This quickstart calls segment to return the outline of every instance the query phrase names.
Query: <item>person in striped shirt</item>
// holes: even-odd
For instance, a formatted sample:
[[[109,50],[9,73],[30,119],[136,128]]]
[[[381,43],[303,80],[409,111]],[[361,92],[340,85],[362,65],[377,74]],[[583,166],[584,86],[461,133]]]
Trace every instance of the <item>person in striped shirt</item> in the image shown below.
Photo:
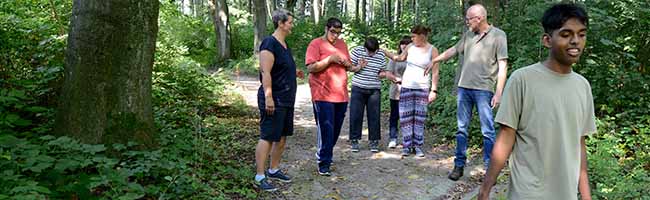
[[[367,117],[369,141],[369,148],[371,152],[375,153],[379,151],[379,142],[381,138],[380,122],[381,87],[380,72],[385,70],[387,59],[385,55],[382,51],[378,51],[379,47],[379,41],[373,37],[367,37],[363,46],[358,46],[352,49],[350,56],[352,64],[361,66],[358,70],[354,70],[354,74],[352,78],[352,86],[350,104],[350,125],[349,138],[351,142],[351,152],[359,152],[359,141],[362,135],[362,124],[364,111],[367,111]]]

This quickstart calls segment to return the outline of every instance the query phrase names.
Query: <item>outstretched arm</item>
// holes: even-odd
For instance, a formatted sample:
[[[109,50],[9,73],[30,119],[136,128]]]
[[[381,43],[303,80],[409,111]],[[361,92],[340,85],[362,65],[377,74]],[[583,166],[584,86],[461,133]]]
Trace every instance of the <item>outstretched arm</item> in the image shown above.
[[[511,154],[515,139],[516,130],[503,124],[501,124],[500,130],[491,153],[490,165],[487,172],[484,180],[480,188],[478,198],[480,200],[488,200],[490,191],[493,186],[496,182],[496,179],[504,166],[507,159]]]
[[[437,63],[443,61],[445,61],[452,57],[456,55],[457,53],[455,46],[453,46],[449,48],[441,54],[434,58],[432,62]]]
[[[383,49],[381,49],[387,57],[394,61],[400,62],[405,61],[408,55],[407,51],[403,51],[402,54],[396,54]],[[407,49],[408,50],[411,46],[413,44],[409,44],[405,49]]]

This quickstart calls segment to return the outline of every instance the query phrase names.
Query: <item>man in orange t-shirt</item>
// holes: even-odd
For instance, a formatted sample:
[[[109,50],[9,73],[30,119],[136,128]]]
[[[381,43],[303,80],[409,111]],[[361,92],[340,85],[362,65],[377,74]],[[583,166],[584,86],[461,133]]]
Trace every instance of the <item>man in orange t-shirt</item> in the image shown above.
[[[316,154],[319,168],[318,171],[320,175],[327,176],[331,175],[330,167],[333,155],[333,149],[339,136],[347,108],[348,97],[347,78],[346,72],[360,68],[362,66],[355,66],[351,63],[348,48],[343,40],[339,39],[342,29],[342,22],[336,18],[330,18],[327,22],[324,36],[315,39],[311,41],[307,49],[305,63],[310,73],[309,79],[309,83],[311,90],[315,119],[317,124],[318,136],[318,149]]]

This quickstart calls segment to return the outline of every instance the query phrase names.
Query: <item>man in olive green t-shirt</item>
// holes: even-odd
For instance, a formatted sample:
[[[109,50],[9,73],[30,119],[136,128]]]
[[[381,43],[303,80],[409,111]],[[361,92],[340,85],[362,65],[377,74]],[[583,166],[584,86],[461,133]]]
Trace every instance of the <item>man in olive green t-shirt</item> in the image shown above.
[[[572,65],[578,61],[585,47],[588,17],[584,9],[573,4],[558,4],[548,9],[541,20],[545,31],[542,38],[544,45],[550,49],[549,56],[545,61],[522,68],[512,73],[504,90],[503,102],[498,111],[495,121],[502,125],[492,153],[492,160],[479,194],[479,199],[487,200],[491,188],[509,156],[511,172],[507,199],[577,199],[579,192],[582,199],[591,199],[588,182],[585,144],[584,137],[596,131],[594,108],[590,84],[584,77],[572,71]]]
[[[477,107],[483,138],[483,158],[485,169],[488,166],[496,132],[494,127],[493,108],[499,105],[507,74],[507,38],[505,32],[487,23],[487,12],[482,5],[476,4],[467,9],[465,21],[469,29],[455,45],[433,60],[434,63],[448,59],[457,54],[462,54],[461,65],[457,71],[457,122],[458,130],[456,134],[456,150],[453,170],[448,178],[455,181],[462,177],[467,158],[466,154],[469,138],[469,127],[471,120],[473,107]],[[496,82],[496,90],[494,87]]]

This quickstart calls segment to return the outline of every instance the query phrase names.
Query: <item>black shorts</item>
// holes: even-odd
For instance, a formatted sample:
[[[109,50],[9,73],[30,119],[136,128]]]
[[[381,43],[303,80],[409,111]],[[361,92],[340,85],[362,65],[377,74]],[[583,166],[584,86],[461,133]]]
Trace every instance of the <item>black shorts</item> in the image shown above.
[[[294,108],[282,107],[276,107],[273,115],[267,115],[265,108],[260,108],[260,139],[273,142],[279,142],[282,136],[289,136],[293,135]]]

